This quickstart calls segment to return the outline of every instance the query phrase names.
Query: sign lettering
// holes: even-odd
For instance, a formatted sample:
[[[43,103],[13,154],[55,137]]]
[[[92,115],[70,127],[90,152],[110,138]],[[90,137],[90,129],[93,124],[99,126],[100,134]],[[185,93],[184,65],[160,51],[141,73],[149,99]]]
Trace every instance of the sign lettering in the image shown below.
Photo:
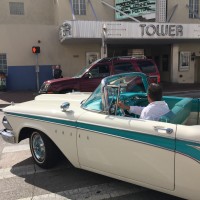
[[[149,14],[155,14],[156,8],[156,0],[115,0],[115,5],[116,9],[117,9],[133,17],[138,17],[143,16]],[[126,16],[121,13],[116,11],[115,15],[117,20],[119,20],[127,18],[127,16]]]
[[[141,24],[139,25],[141,29],[141,36],[146,36],[144,35],[151,36],[171,36],[169,37],[178,36],[183,36],[183,26],[181,25],[159,25],[161,24],[157,25],[151,24],[147,25],[145,24]]]

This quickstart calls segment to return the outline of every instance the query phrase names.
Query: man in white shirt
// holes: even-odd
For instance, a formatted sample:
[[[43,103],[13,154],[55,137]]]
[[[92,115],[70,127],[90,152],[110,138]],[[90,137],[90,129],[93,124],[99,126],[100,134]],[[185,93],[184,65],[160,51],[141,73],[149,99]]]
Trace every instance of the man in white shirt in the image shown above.
[[[170,110],[166,102],[164,101],[162,101],[162,89],[160,85],[153,83],[149,85],[148,90],[148,94],[147,96],[149,104],[145,107],[135,106],[130,106],[126,105],[121,102],[118,103],[118,106],[123,109],[128,111],[129,113],[133,113],[139,115],[140,115],[140,119],[145,119],[158,121],[161,117],[170,111]]]

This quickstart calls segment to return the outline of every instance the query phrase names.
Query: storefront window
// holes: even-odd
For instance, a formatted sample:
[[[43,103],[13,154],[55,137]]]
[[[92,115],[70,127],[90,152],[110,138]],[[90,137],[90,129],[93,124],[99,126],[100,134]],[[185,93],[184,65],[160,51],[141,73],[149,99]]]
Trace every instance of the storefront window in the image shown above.
[[[188,71],[190,67],[191,52],[180,52],[179,60],[180,58],[179,63],[179,71]]]
[[[0,72],[3,72],[7,74],[7,58],[6,54],[0,54]]]

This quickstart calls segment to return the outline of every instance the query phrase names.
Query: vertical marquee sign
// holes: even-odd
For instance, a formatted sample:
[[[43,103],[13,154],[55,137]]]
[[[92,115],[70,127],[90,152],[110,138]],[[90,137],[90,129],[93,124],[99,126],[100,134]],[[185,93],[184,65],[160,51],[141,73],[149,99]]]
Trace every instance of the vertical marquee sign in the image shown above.
[[[156,15],[156,0],[115,0],[115,5],[116,9],[121,11],[132,17],[142,17],[148,19],[155,19]],[[116,21],[117,20],[121,20],[127,18],[127,16],[123,15],[123,14],[116,11],[115,14]]]

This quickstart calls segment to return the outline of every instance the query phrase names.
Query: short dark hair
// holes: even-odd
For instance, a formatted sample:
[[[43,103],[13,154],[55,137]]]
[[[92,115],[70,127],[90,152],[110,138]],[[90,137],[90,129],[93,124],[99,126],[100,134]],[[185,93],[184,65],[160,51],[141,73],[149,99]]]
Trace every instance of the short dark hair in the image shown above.
[[[162,88],[159,84],[153,83],[151,83],[148,88],[148,94],[152,101],[161,101],[162,97]]]

